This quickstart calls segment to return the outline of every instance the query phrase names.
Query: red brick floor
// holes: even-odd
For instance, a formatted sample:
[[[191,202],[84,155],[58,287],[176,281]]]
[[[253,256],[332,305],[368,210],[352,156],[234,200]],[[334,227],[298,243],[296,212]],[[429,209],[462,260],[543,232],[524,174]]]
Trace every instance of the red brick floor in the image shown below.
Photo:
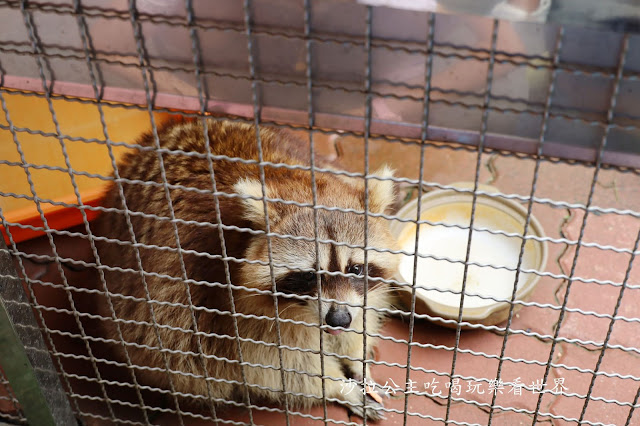
[[[552,344],[548,336],[553,336],[560,316],[556,307],[562,305],[568,290],[567,307],[574,310],[564,314],[559,332],[563,339],[555,347],[546,388],[564,385],[562,393],[545,395],[540,402],[538,421],[555,425],[574,424],[581,414],[601,350],[597,347],[605,339],[621,286],[574,281],[569,286],[566,280],[543,276],[530,300],[543,306],[525,307],[514,316],[507,342],[501,376],[505,382],[518,382],[528,386],[543,377]],[[628,421],[630,406],[640,384],[640,262],[637,258],[617,314],[625,319],[616,319],[606,352],[583,419],[595,423],[620,425]],[[456,332],[418,319],[415,324],[414,342],[421,343],[412,350],[411,364],[425,371],[412,371],[410,378],[415,391],[425,392],[425,383],[438,382],[435,390],[430,386],[427,394],[408,396],[406,425],[441,424],[447,413],[447,376],[451,371]],[[492,400],[487,380],[495,380],[505,333],[493,330],[462,331],[456,362],[456,374],[473,379],[461,379],[459,395],[455,394],[449,408],[449,420],[473,424],[488,424]],[[579,204],[587,202],[593,167],[543,162],[540,166],[536,197]],[[535,164],[532,160],[483,154],[479,181],[489,183],[506,192],[529,196]],[[640,225],[639,218],[623,214],[591,212],[587,220],[582,241],[631,250]],[[602,169],[596,186],[592,205],[640,213],[640,179],[637,174]],[[429,147],[424,150],[424,179],[429,182],[448,183],[474,180],[477,153]],[[574,276],[620,283],[624,280],[630,258],[629,254],[582,246],[575,264]],[[496,396],[491,424],[502,425],[531,424],[539,395],[524,388],[519,396],[513,386],[505,385]],[[401,177],[418,178],[420,147],[372,140],[370,146],[371,170],[389,162]],[[536,203],[533,210],[549,237],[578,240],[585,212],[571,206],[563,208]],[[323,154],[337,156],[348,170],[363,170],[363,140],[352,137],[317,137],[317,145]],[[547,270],[554,274],[570,274],[576,253],[575,246],[550,242]],[[404,365],[407,361],[407,345],[384,339],[379,346],[377,360]],[[406,384],[406,369],[377,364],[373,369],[373,376],[381,384],[391,380],[402,387]],[[60,255],[83,259],[88,255],[86,244],[68,237],[55,237]],[[39,287],[36,294],[44,305],[63,307],[69,303],[63,291]],[[26,261],[27,274],[45,281],[59,282],[55,269]],[[382,331],[384,335],[400,339],[408,339],[408,323],[393,317]],[[285,424],[284,415],[254,409],[252,418],[256,424],[269,425]],[[61,314],[49,313],[44,320],[51,329],[73,328],[73,319]],[[350,416],[344,408],[328,405],[328,418],[338,421],[360,423],[360,418]],[[86,349],[78,342],[56,336],[60,351],[85,353]],[[109,416],[103,403],[78,399],[81,410]],[[41,239],[20,245],[24,252],[44,253],[49,251],[46,241]],[[97,386],[72,380],[71,385],[77,393],[100,396]],[[68,359],[63,365],[76,373],[92,376],[90,365]],[[246,410],[231,409],[220,412],[221,418],[248,421]],[[385,402],[385,407],[404,412],[405,399],[401,392]],[[404,414],[389,413],[381,425],[404,425]],[[154,418],[154,423],[169,425],[178,422],[174,415],[163,414]],[[323,422],[290,415],[291,425],[319,424]],[[87,271],[71,273],[70,280],[87,282],[93,279]],[[139,418],[134,409],[124,407],[116,414],[121,418]],[[208,422],[187,416],[184,424],[203,425]],[[324,410],[317,406],[307,413],[321,418]],[[627,424],[640,424],[640,409]],[[111,422],[85,418],[89,424],[107,424]],[[544,337],[528,336],[522,333],[534,332]],[[81,294],[73,298],[81,304]]]

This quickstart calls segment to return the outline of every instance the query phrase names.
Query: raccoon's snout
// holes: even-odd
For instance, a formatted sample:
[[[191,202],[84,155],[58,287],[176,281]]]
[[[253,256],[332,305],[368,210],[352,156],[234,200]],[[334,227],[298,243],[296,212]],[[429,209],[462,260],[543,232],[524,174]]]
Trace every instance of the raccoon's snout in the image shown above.
[[[331,307],[325,317],[325,323],[333,327],[339,327],[348,328],[351,323],[352,319],[351,315],[348,311],[346,306],[339,307]],[[341,334],[342,330],[325,329],[325,331],[333,335]]]

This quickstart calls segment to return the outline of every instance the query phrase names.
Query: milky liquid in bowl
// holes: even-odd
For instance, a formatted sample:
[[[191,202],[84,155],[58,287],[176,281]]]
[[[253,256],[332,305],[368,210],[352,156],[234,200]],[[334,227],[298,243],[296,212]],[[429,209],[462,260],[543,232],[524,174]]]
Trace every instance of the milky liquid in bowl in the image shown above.
[[[418,254],[459,261],[457,263],[431,258],[418,257],[416,281],[417,286],[457,291],[458,294],[418,288],[417,295],[457,309],[460,303],[460,292],[463,280],[465,259],[469,230],[454,227],[434,226],[425,224],[420,226]],[[467,274],[464,308],[480,308],[495,304],[495,300],[469,295],[474,294],[506,300],[511,298],[516,273],[503,268],[481,267],[470,264]],[[470,261],[480,264],[507,267],[515,270],[523,239],[474,230],[471,244]],[[522,233],[522,225],[509,214],[491,207],[477,204],[474,228],[484,228],[512,233]],[[470,205],[466,203],[451,203],[431,208],[422,215],[422,220],[458,225],[469,228]],[[401,247],[405,252],[413,253],[415,248],[415,225],[406,227],[400,238]],[[407,282],[412,283],[415,256],[403,256],[399,270],[400,274]],[[535,262],[535,249],[530,240],[525,247],[522,269],[533,269]],[[519,285],[532,278],[530,274],[521,273],[518,281]]]

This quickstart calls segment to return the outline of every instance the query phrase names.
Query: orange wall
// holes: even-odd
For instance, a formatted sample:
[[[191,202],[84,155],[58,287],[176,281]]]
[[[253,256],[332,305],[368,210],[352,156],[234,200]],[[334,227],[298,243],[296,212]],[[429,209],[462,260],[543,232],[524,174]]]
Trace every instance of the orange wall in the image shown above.
[[[105,139],[97,106],[62,100],[54,100],[53,105],[62,134],[73,137]],[[14,126],[56,134],[56,130],[45,98],[3,93]],[[151,129],[150,117],[147,111],[105,105],[103,109],[110,139],[115,142],[134,143],[142,132]],[[64,139],[70,163],[73,170],[108,176],[113,170],[106,145]],[[59,140],[55,137],[16,132],[27,163],[66,168],[65,160]],[[67,171],[56,171],[30,168],[36,194],[41,198],[57,200],[61,199],[76,204],[72,183]],[[0,192],[32,195],[25,172],[22,167],[0,164]],[[19,220],[36,212],[34,201],[0,195],[0,207],[7,220]],[[0,160],[22,162],[10,131],[0,128]],[[88,202],[98,194],[106,182],[101,179],[75,175],[75,179],[81,194],[85,194]],[[112,147],[117,160],[129,149],[124,147]],[[0,124],[9,125],[4,112],[0,109]],[[158,124],[166,118],[163,114],[156,114],[155,119]],[[52,205],[42,204],[45,209]]]

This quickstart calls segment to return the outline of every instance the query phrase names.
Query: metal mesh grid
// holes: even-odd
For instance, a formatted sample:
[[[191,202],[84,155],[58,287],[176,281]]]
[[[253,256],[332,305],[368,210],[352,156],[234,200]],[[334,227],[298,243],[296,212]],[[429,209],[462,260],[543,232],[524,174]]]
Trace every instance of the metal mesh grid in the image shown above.
[[[0,402],[3,406],[1,418],[4,420],[21,424],[26,424],[26,419],[12,390],[9,381],[5,378],[4,372],[0,371]]]
[[[31,45],[3,45],[2,53],[21,53],[38,62],[40,91],[16,91],[0,86],[0,98],[5,119],[0,128],[11,135],[21,161],[0,160],[0,166],[24,168],[31,193],[16,193],[2,189],[0,196],[30,200],[37,206],[43,227],[9,222],[0,210],[0,218],[10,240],[9,252],[14,256],[21,276],[29,286],[31,299],[73,409],[80,418],[134,424],[210,420],[219,424],[266,424],[258,417],[267,413],[282,413],[287,424],[300,418],[344,425],[357,419],[336,419],[324,384],[342,379],[326,375],[322,362],[322,411],[309,413],[286,404],[275,408],[251,400],[249,390],[261,386],[247,381],[244,368],[279,369],[282,381],[273,390],[287,395],[282,350],[303,352],[311,349],[285,346],[280,335],[281,322],[317,327],[323,322],[308,323],[280,317],[274,268],[292,266],[273,262],[269,243],[269,265],[275,309],[274,325],[280,365],[258,365],[243,360],[237,318],[253,318],[245,312],[214,312],[233,316],[233,335],[222,336],[199,330],[196,315],[213,309],[191,303],[190,284],[231,290],[245,288],[230,278],[229,263],[261,263],[227,255],[223,231],[231,230],[281,239],[305,239],[297,235],[283,235],[271,231],[265,202],[266,231],[221,225],[219,200],[243,197],[217,190],[213,162],[220,161],[259,165],[263,200],[314,209],[316,253],[320,244],[346,245],[344,241],[324,240],[318,237],[318,211],[337,211],[417,224],[470,230],[465,260],[428,255],[415,256],[413,282],[364,277],[412,289],[409,310],[381,309],[408,321],[408,336],[369,333],[363,323],[364,340],[374,338],[406,348],[400,359],[365,360],[365,364],[401,370],[403,382],[394,384],[394,391],[405,395],[401,405],[390,403],[381,411],[405,424],[421,420],[466,425],[499,422],[523,414],[533,422],[575,422],[594,425],[610,424],[606,417],[588,408],[598,405],[621,412],[622,423],[633,424],[640,393],[640,372],[629,363],[640,351],[632,336],[637,333],[638,313],[620,314],[620,306],[640,289],[631,276],[640,238],[637,221],[640,212],[622,203],[616,206],[595,204],[602,169],[614,176],[637,178],[637,170],[603,163],[612,129],[637,130],[634,124],[621,125],[616,106],[623,81],[635,81],[638,76],[625,70],[631,35],[621,37],[618,61],[614,68],[588,72],[559,61],[566,35],[563,27],[556,29],[554,51],[545,57],[509,56],[497,50],[501,21],[492,21],[490,49],[480,52],[454,45],[448,56],[487,62],[485,91],[476,104],[454,103],[481,112],[480,121],[472,124],[478,131],[477,147],[437,142],[439,136],[428,130],[432,105],[453,102],[436,97],[442,92],[431,86],[433,58],[444,54],[435,50],[434,31],[439,15],[429,14],[425,45],[411,49],[372,38],[372,7],[366,9],[363,38],[356,42],[364,54],[362,86],[352,90],[364,96],[362,133],[338,127],[318,128],[314,89],[324,85],[313,78],[313,50],[337,41],[312,36],[312,3],[304,2],[304,82],[291,82],[266,78],[256,68],[256,34],[281,39],[300,37],[254,29],[251,1],[243,2],[244,27],[222,26],[219,30],[242,33],[246,40],[247,73],[226,75],[202,66],[205,53],[197,35],[207,27],[198,24],[191,0],[185,1],[185,15],[155,17],[138,11],[134,0],[121,10],[85,9],[79,0],[67,5],[5,2],[4,7],[20,10]],[[261,147],[259,161],[160,148],[155,112],[162,111],[176,116],[198,118],[205,130],[209,119],[207,104],[211,96],[205,75],[216,74],[250,82],[253,119],[223,117],[238,122],[285,127],[306,134],[310,143],[310,167],[263,162]],[[330,173],[364,180],[365,188],[380,177],[371,174],[370,146],[374,143],[419,150],[418,178],[387,178],[404,187],[416,186],[418,198],[431,189],[445,189],[473,195],[471,224],[462,226],[422,219],[420,209],[414,219],[370,212],[366,188],[364,211],[320,205],[316,198],[315,173]],[[550,71],[544,102],[520,101],[541,118],[535,150],[524,154],[487,147],[491,112],[509,113],[511,109],[496,105],[492,90],[496,64],[520,62]],[[423,86],[403,88],[417,90],[424,94],[410,99],[422,103],[420,133],[417,139],[377,135],[371,130],[373,97],[404,99],[411,95],[375,92],[372,87],[372,47],[383,44],[387,50],[419,55],[424,59]],[[462,321],[462,311],[454,321],[416,313],[416,274],[418,257],[465,265],[461,302],[469,296],[510,303],[508,322],[493,327]],[[200,340],[230,338],[237,351],[242,370],[242,381],[231,383],[243,389],[245,401],[221,401],[209,395],[185,395],[203,401],[207,408],[197,412],[183,407],[173,383],[174,376],[195,376],[191,373],[171,370],[168,359],[171,354],[198,357],[208,387],[225,381],[208,374],[205,361],[217,356],[203,352]],[[166,155],[207,159],[211,176],[211,191],[168,183],[163,166],[160,182],[134,181],[120,177],[113,149],[120,146],[156,152],[161,166]],[[505,375],[515,365],[532,372],[546,384],[550,377],[580,378],[588,379],[585,393],[544,389],[531,401],[506,400],[496,391],[489,400],[413,387],[416,378],[440,378],[442,383],[460,381],[510,386],[516,378]],[[184,283],[188,304],[153,300],[147,288],[144,299],[108,292],[105,273],[119,269],[101,263],[96,241],[133,248],[142,282],[153,277]],[[218,230],[223,249],[220,255],[182,249],[177,225],[190,225],[173,212],[170,190],[213,193],[216,204],[216,221],[196,225]],[[510,271],[544,277],[539,286],[566,283],[556,301],[515,300],[515,292],[507,300],[465,291],[469,266]],[[557,77],[561,74],[607,76],[612,82],[605,118],[590,121],[553,110]],[[81,177],[113,182],[124,200],[123,185],[144,185],[165,195],[171,214],[167,217],[130,210],[85,205],[75,180]],[[544,156],[550,119],[580,120],[603,128],[593,163]],[[158,66],[148,54],[143,23],[160,21],[180,28],[190,39],[193,66]],[[95,52],[87,18],[129,19],[136,53],[115,63]],[[306,125],[300,127],[263,119],[261,95],[269,84],[281,88],[296,84],[306,91]],[[528,209],[523,234],[474,227],[477,196],[519,201]],[[138,383],[137,374],[151,367],[107,359],[94,349],[94,343],[112,343],[127,349],[138,348],[162,352],[168,383],[164,390]],[[156,73],[168,70],[195,74],[199,112],[185,113],[154,106],[159,84]],[[461,189],[443,181],[425,179],[427,149],[474,155],[471,189]],[[362,140],[361,172],[320,168],[313,163],[318,142],[328,135],[349,136]],[[51,47],[40,37],[34,14],[50,11],[75,17],[83,48],[72,55],[51,52]],[[116,108],[147,110],[155,144],[151,147],[111,140],[104,110]],[[307,203],[267,197],[265,168],[308,170],[312,177],[314,198]],[[102,65],[110,64],[139,70],[145,107],[102,100],[105,87]],[[472,238],[483,233],[521,239],[518,266],[490,265],[470,260]],[[93,86],[92,100],[53,94],[51,60],[83,60]],[[511,193],[479,189],[485,158],[507,158],[531,170],[531,179]],[[86,138],[63,133],[54,102],[83,102],[97,109],[105,138]],[[190,310],[193,328],[173,330],[196,336],[198,352],[164,347],[160,331],[170,326],[157,323],[153,310],[162,305]],[[545,172],[557,166],[580,168],[586,196],[579,201],[538,195],[537,188]],[[45,99],[55,130],[18,127],[5,98],[19,94]],[[521,267],[526,241],[540,241],[574,251],[567,269],[538,270]],[[105,145],[114,170],[113,176],[74,169],[66,147],[71,142]],[[578,225],[577,236],[538,237],[527,233],[534,208],[539,216],[558,208],[571,214]],[[68,173],[77,203],[68,203],[39,197],[31,176],[32,169]],[[57,139],[65,166],[28,162],[20,140],[28,133]],[[636,235],[632,244],[601,242],[586,237],[591,216],[617,217],[628,220],[619,231]],[[86,212],[119,212],[126,216],[131,241],[116,240],[93,234]],[[138,243],[131,221],[132,216],[169,223],[174,231],[175,247]],[[586,250],[625,256],[623,272],[581,277],[581,260]],[[206,282],[189,279],[183,255],[224,262],[226,282]],[[180,260],[180,277],[144,270],[139,253],[141,249],[175,252]],[[69,230],[51,229],[41,207],[43,203],[76,209],[82,216],[82,227]],[[573,287],[584,286],[575,291],[617,291],[613,309],[585,308],[570,302]],[[150,311],[151,323],[118,318],[110,302],[113,297],[145,303]],[[426,319],[453,326],[455,339],[449,345],[432,342],[414,334]],[[44,231],[49,248],[44,252],[32,252],[11,239],[12,227]],[[515,318],[514,307],[535,311],[539,317],[554,316],[551,332],[522,327]],[[126,340],[119,328],[126,324],[147,325],[156,334],[158,345],[153,347]],[[82,295],[103,295],[110,305],[111,319],[86,312],[77,303]],[[591,320],[604,320],[607,330],[576,336],[562,331],[569,314],[586,328]],[[502,338],[497,347],[466,345],[462,326]],[[559,346],[592,351],[596,356],[591,364],[566,363],[558,356]],[[114,321],[119,333],[106,339],[85,332],[85,321]],[[517,337],[545,343],[545,351],[532,347],[531,354],[507,355],[508,343]],[[39,299],[33,287],[63,290],[67,302],[55,307]],[[71,282],[76,268],[94,271],[100,286],[86,289]],[[484,373],[460,374],[462,358],[480,363],[495,361]],[[364,250],[365,264],[370,251],[413,256],[412,252],[369,246],[367,229],[363,246],[348,246]],[[92,256],[64,255],[59,247],[82,241]],[[103,378],[103,368],[110,365],[123,368],[129,376],[118,380]],[[220,404],[236,407],[245,413],[235,418],[218,414]],[[72,319],[71,332],[48,319],[51,313]],[[563,399],[581,408],[551,411],[551,402]],[[47,274],[34,277],[25,263],[47,264]],[[610,396],[605,387],[622,383],[632,391]],[[423,354],[448,354],[431,368]],[[615,328],[623,324],[628,339],[612,339]],[[148,391],[166,396],[162,403],[148,403]],[[134,392],[133,400],[120,399],[118,391],[127,389]],[[320,357],[341,355],[326,353],[320,332]],[[426,411],[420,408],[421,397],[433,402]],[[74,361],[87,365],[80,373],[71,366]],[[460,407],[480,409],[465,417]],[[336,275],[345,274],[324,270],[317,275]],[[533,392],[537,389],[525,382],[523,390]],[[613,365],[607,356],[623,360]],[[365,347],[360,361],[368,359]],[[363,367],[363,380],[370,378]]]

